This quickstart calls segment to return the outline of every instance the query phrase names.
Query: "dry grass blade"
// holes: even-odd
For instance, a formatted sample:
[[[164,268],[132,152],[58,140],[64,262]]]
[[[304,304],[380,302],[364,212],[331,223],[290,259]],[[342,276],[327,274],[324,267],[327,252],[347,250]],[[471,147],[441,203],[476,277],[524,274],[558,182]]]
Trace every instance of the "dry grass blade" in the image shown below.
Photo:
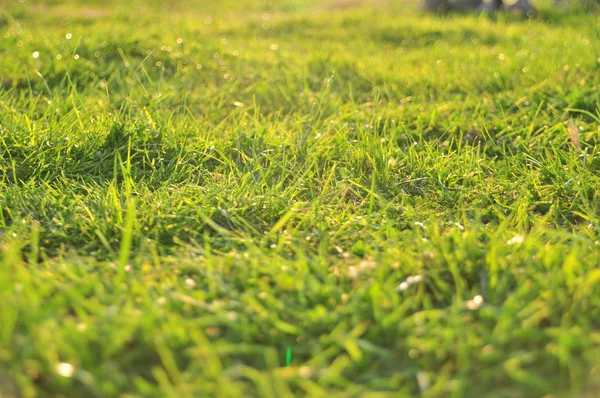
[[[581,149],[581,144],[579,138],[580,134],[579,129],[573,122],[569,122],[568,127],[567,129],[571,140],[573,144],[576,148]]]

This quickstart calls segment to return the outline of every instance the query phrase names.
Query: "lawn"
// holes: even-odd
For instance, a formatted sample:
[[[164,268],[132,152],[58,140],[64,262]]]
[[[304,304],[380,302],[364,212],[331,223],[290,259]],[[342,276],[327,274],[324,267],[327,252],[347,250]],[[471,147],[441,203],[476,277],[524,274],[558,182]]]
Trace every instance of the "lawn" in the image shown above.
[[[581,10],[557,10],[542,2],[536,19],[470,15],[426,16],[402,0],[301,0],[79,1],[73,0],[1,1],[0,19],[0,397],[496,397],[595,397],[600,395],[600,28],[600,14]]]

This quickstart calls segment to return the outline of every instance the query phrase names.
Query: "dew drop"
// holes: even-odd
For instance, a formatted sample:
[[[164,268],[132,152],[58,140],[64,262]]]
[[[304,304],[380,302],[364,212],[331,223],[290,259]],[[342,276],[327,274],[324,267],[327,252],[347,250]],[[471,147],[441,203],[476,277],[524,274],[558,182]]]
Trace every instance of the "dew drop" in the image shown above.
[[[61,376],[69,378],[70,376],[71,378],[74,373],[75,369],[73,365],[68,363],[62,362],[58,364],[55,367],[56,372]]]
[[[185,281],[185,283],[188,287],[192,288],[196,286],[196,282],[191,278],[187,278]]]

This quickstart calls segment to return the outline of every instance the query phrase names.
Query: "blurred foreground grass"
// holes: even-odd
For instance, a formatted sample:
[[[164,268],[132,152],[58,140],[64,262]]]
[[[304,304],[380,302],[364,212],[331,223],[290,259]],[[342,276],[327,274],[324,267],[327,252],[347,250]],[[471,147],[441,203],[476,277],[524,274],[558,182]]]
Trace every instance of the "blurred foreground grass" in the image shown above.
[[[489,397],[592,396],[600,395],[600,154],[597,146],[600,129],[600,22],[598,14],[541,8],[538,19],[525,21],[504,16],[424,16],[402,2],[289,0],[283,2],[250,0],[189,2],[4,2],[0,25],[0,397],[24,397],[361,396]],[[571,119],[580,129],[582,149],[570,145],[565,123]],[[284,367],[287,347],[292,348],[292,366]]]

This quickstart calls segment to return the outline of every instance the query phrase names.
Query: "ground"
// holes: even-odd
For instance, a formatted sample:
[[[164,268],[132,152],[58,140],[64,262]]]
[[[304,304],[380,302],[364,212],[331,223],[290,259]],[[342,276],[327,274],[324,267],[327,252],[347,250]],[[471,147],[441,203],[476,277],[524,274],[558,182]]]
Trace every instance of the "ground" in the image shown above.
[[[3,1],[0,26],[0,397],[279,397],[302,396],[360,397],[594,397],[600,394],[600,154],[600,14],[539,4],[539,13],[530,21],[504,15],[422,15],[403,1],[146,1]]]

